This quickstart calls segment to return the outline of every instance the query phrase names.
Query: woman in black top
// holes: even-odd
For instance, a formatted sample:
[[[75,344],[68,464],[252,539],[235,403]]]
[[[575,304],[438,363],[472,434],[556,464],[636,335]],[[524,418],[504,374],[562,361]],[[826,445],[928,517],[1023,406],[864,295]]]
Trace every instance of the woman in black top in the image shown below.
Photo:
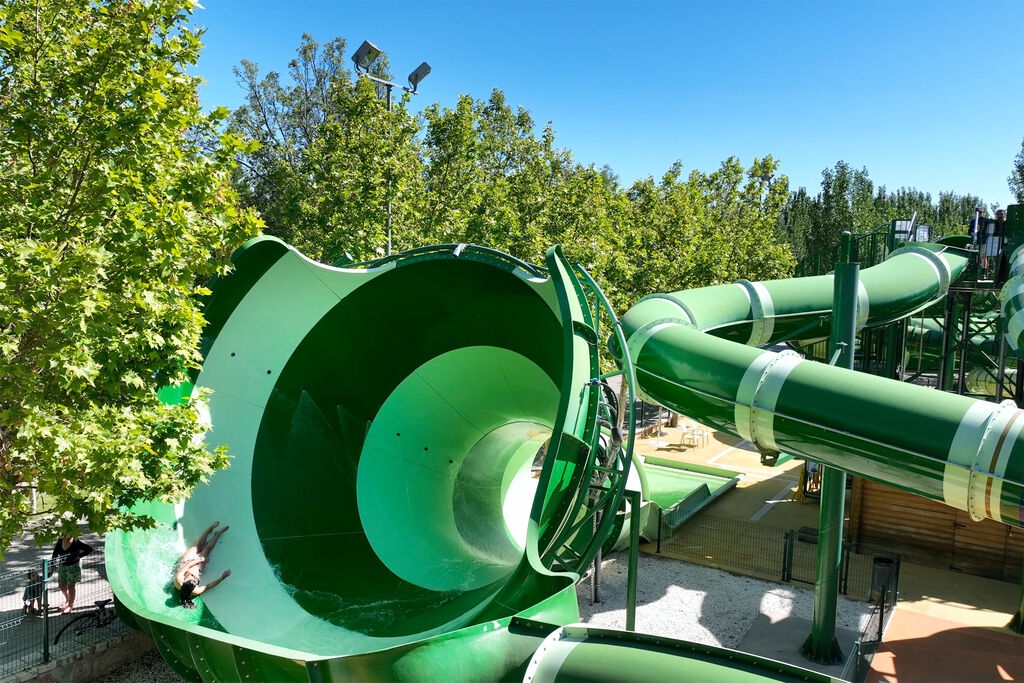
[[[82,578],[80,559],[92,552],[93,548],[72,536],[63,536],[56,542],[51,559],[55,564],[59,559],[58,572],[58,585],[67,602],[61,609],[61,614],[67,614],[72,611],[76,595],[76,585]]]

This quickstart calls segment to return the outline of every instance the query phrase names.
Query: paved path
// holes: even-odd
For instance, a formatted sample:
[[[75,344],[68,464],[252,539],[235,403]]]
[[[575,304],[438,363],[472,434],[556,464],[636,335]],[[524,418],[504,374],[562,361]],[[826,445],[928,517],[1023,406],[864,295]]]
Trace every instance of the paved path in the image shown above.
[[[995,629],[972,626],[915,612],[898,606],[873,661],[869,680],[887,683],[925,681],[932,683],[976,683],[1024,680],[1024,638],[1005,629]]]

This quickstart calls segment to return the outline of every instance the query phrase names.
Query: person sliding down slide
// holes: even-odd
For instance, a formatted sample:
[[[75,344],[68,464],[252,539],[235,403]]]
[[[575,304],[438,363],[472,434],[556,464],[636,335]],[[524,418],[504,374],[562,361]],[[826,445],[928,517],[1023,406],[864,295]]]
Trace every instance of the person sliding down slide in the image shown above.
[[[209,560],[210,554],[220,537],[230,527],[226,525],[214,533],[212,538],[208,538],[215,527],[220,523],[216,521],[204,531],[195,544],[186,551],[178,562],[174,579],[174,586],[179,592],[179,596],[182,606],[193,610],[196,606],[192,599],[217,585],[231,574],[230,569],[224,571],[221,576],[205,585],[199,585],[201,572]]]

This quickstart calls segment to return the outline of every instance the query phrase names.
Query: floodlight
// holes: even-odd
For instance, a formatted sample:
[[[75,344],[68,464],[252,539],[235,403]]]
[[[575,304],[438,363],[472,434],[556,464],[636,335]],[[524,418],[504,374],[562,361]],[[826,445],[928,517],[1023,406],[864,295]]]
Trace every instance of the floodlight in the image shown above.
[[[368,69],[371,64],[379,58],[383,51],[371,42],[365,40],[351,57],[357,68]]]
[[[414,92],[416,91],[419,83],[431,72],[431,68],[428,62],[424,61],[412,72],[408,75],[408,80]]]

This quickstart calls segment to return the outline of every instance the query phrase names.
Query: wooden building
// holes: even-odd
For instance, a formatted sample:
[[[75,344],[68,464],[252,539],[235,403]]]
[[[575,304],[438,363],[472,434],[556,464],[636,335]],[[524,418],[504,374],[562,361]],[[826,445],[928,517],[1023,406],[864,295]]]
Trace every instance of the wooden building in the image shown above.
[[[968,513],[892,487],[854,477],[846,536],[855,551],[868,553],[880,550],[900,553],[905,561],[1008,581],[1020,581],[1024,564],[1024,531],[990,520],[972,521]]]

